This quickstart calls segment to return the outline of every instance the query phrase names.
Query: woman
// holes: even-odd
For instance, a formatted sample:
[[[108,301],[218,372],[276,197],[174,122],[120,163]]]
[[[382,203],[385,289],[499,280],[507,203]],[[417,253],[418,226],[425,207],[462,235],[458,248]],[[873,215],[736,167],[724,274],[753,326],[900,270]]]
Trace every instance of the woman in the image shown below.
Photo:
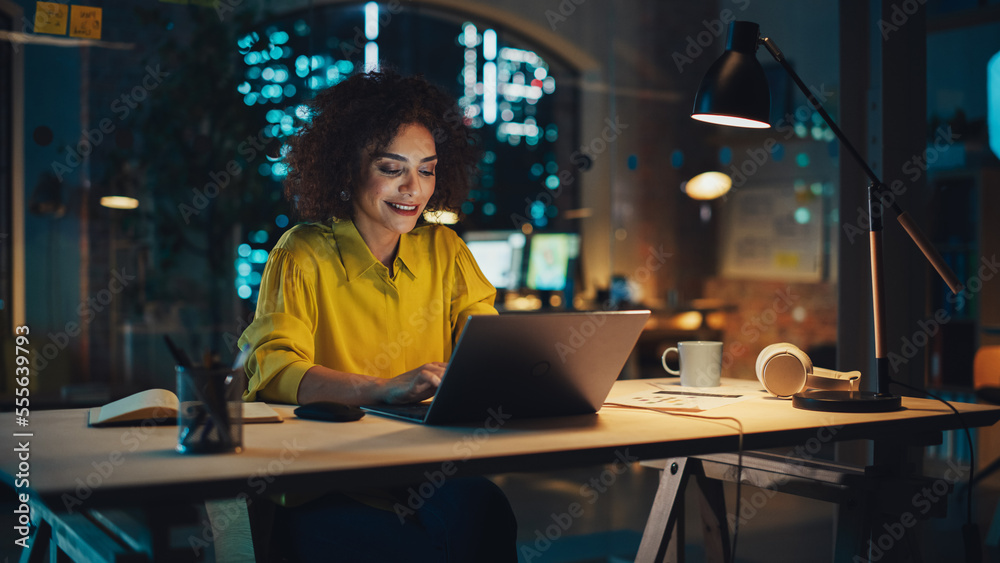
[[[291,139],[285,193],[305,223],[297,225],[284,234],[271,252],[262,279],[255,320],[243,333],[239,344],[253,347],[246,369],[250,379],[245,399],[292,403],[327,401],[354,404],[415,402],[433,396],[465,319],[472,314],[496,314],[493,303],[495,292],[458,236],[445,226],[419,225],[424,210],[455,209],[464,199],[479,154],[453,100],[421,78],[370,72],[354,76],[317,95],[312,104],[312,119]],[[515,560],[513,516],[503,494],[489,480],[459,479],[445,485],[412,517],[400,518],[390,509],[398,498],[390,491],[326,496],[292,508],[278,509],[276,544],[289,543],[300,560],[329,559],[351,561],[500,561]],[[296,505],[296,500],[284,498],[284,506]]]

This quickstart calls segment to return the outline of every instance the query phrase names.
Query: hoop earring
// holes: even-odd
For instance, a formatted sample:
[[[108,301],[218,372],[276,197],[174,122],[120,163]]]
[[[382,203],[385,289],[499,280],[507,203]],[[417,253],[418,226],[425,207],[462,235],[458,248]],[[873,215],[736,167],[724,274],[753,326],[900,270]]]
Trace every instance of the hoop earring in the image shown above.
[[[350,200],[351,195],[350,194],[347,190],[342,190],[339,195],[340,199],[345,202]]]

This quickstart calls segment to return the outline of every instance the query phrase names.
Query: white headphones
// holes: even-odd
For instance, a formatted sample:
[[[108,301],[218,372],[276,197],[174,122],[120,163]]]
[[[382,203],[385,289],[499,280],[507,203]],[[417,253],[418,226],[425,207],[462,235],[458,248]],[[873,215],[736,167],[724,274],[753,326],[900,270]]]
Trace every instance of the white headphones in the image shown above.
[[[764,389],[773,396],[786,399],[807,388],[854,390],[861,375],[860,371],[841,372],[820,368],[814,368],[811,360],[800,348],[788,343],[780,343],[767,346],[760,352],[755,365],[756,374]]]

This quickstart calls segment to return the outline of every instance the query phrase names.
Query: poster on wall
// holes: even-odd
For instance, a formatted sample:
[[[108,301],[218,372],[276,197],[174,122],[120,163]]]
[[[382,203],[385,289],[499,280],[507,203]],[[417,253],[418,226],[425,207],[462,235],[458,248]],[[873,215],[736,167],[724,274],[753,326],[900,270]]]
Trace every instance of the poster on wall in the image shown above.
[[[739,189],[730,194],[723,206],[721,276],[732,278],[810,282],[822,281],[823,275],[823,198],[807,188],[795,190],[790,184]]]

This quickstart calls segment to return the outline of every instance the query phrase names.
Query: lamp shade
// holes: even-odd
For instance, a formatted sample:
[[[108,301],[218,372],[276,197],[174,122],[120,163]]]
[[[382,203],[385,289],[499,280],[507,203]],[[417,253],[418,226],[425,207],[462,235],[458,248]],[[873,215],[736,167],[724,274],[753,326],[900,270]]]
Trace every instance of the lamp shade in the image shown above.
[[[752,22],[735,21],[730,24],[725,52],[712,65],[707,72],[696,95],[692,117],[698,120],[723,125],[752,128],[769,128],[770,94],[763,68],[756,57],[759,32],[759,26]]]

